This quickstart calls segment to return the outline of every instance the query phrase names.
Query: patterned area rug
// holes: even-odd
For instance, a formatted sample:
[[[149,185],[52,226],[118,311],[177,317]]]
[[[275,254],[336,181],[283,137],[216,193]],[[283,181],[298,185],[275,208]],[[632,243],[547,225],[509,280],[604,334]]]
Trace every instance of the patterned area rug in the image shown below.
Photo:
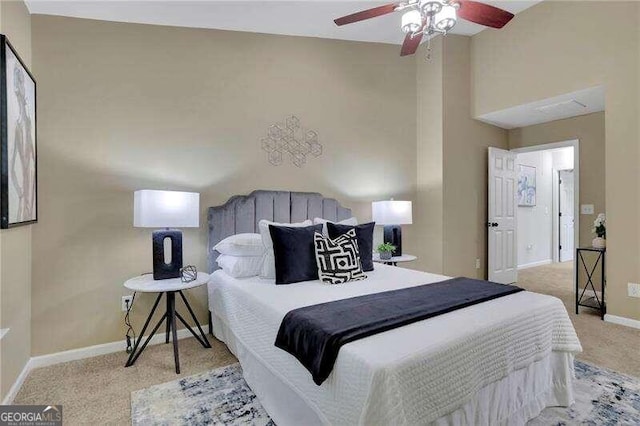
[[[241,366],[237,363],[225,367],[132,392],[132,424],[141,426],[154,425],[236,425],[275,426],[243,378]]]
[[[132,393],[132,425],[206,425],[213,424],[236,425],[275,426],[243,378],[239,364],[234,364],[229,366],[144,389]],[[640,425],[640,380],[601,369],[576,360],[576,379],[575,388],[576,402],[571,408],[548,408],[538,417],[529,422],[529,425]]]
[[[562,426],[567,425],[594,425],[603,426],[626,425],[640,425],[640,379],[626,376],[579,361],[575,361],[576,380],[574,384],[575,397],[576,401],[570,408],[547,408],[539,416],[528,423],[529,426],[550,425]]]

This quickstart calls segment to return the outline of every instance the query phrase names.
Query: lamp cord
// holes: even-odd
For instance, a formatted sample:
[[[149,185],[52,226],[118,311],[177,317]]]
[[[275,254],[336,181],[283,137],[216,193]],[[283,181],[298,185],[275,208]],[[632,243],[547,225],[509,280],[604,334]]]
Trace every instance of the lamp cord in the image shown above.
[[[132,299],[130,304],[128,304],[124,321],[127,327],[126,336],[126,353],[130,354],[133,350],[133,346],[135,343],[136,336],[130,320],[130,313],[134,303],[136,295],[134,291]]]

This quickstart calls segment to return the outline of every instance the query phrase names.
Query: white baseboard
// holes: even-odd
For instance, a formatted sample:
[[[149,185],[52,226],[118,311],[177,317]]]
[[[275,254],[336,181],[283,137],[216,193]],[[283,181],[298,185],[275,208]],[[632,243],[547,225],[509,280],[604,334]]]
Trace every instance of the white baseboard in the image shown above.
[[[3,405],[11,404],[21,387],[29,373],[33,369],[76,360],[89,358],[101,355],[124,351],[126,347],[125,341],[118,341],[109,343],[96,345],[83,348],[74,349],[35,357],[31,357],[5,397],[2,402]],[[155,345],[165,342],[165,333],[159,333],[154,336],[149,343],[149,345]],[[178,340],[192,336],[191,332],[185,328],[177,331]],[[206,334],[208,324],[204,324],[202,327]]]
[[[518,265],[518,269],[525,269],[540,266],[547,265],[552,263],[552,259],[546,259],[546,260],[528,263],[520,265]]]
[[[9,390],[2,402],[2,405],[7,405],[12,404],[13,401],[23,384],[32,368],[30,364],[31,362],[31,358],[26,364],[21,372]]]
[[[640,329],[640,321],[624,317],[617,316],[609,314],[605,314],[604,321],[617,324],[626,326],[638,329]]]

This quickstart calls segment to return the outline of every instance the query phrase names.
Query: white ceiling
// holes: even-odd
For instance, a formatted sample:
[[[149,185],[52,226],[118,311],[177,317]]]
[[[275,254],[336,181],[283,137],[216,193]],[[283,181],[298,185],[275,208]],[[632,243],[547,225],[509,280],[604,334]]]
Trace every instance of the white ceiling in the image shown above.
[[[204,28],[311,37],[397,44],[402,44],[403,36],[399,28],[401,15],[396,13],[362,22],[339,27],[333,23],[333,19],[362,10],[388,3],[377,1],[342,1],[320,0],[294,1],[254,1],[238,0],[234,1],[150,0],[26,0],[31,14],[43,14],[122,22],[153,24],[185,27]],[[517,13],[543,0],[508,1],[486,1],[486,3]],[[481,31],[486,27],[460,20],[452,32],[457,34],[472,35]]]
[[[599,86],[546,99],[490,113],[477,117],[479,120],[507,129],[511,129],[563,119],[598,112],[605,110],[605,87]]]

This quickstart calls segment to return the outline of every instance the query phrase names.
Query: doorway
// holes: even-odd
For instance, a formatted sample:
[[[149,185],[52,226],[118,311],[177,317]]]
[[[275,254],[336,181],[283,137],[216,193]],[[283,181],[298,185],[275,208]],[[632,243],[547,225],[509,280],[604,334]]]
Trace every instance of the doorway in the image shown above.
[[[559,184],[558,189],[558,200],[559,222],[558,235],[559,245],[557,249],[559,262],[568,262],[574,260],[574,225],[575,221],[574,202],[574,182],[573,169],[567,170],[558,170],[558,177]]]
[[[562,262],[572,262],[575,248],[578,244],[578,221],[576,217],[579,204],[579,141],[573,140],[534,146],[508,151],[491,148],[489,153],[488,224],[488,280],[505,283],[517,282],[517,274],[520,269]]]

